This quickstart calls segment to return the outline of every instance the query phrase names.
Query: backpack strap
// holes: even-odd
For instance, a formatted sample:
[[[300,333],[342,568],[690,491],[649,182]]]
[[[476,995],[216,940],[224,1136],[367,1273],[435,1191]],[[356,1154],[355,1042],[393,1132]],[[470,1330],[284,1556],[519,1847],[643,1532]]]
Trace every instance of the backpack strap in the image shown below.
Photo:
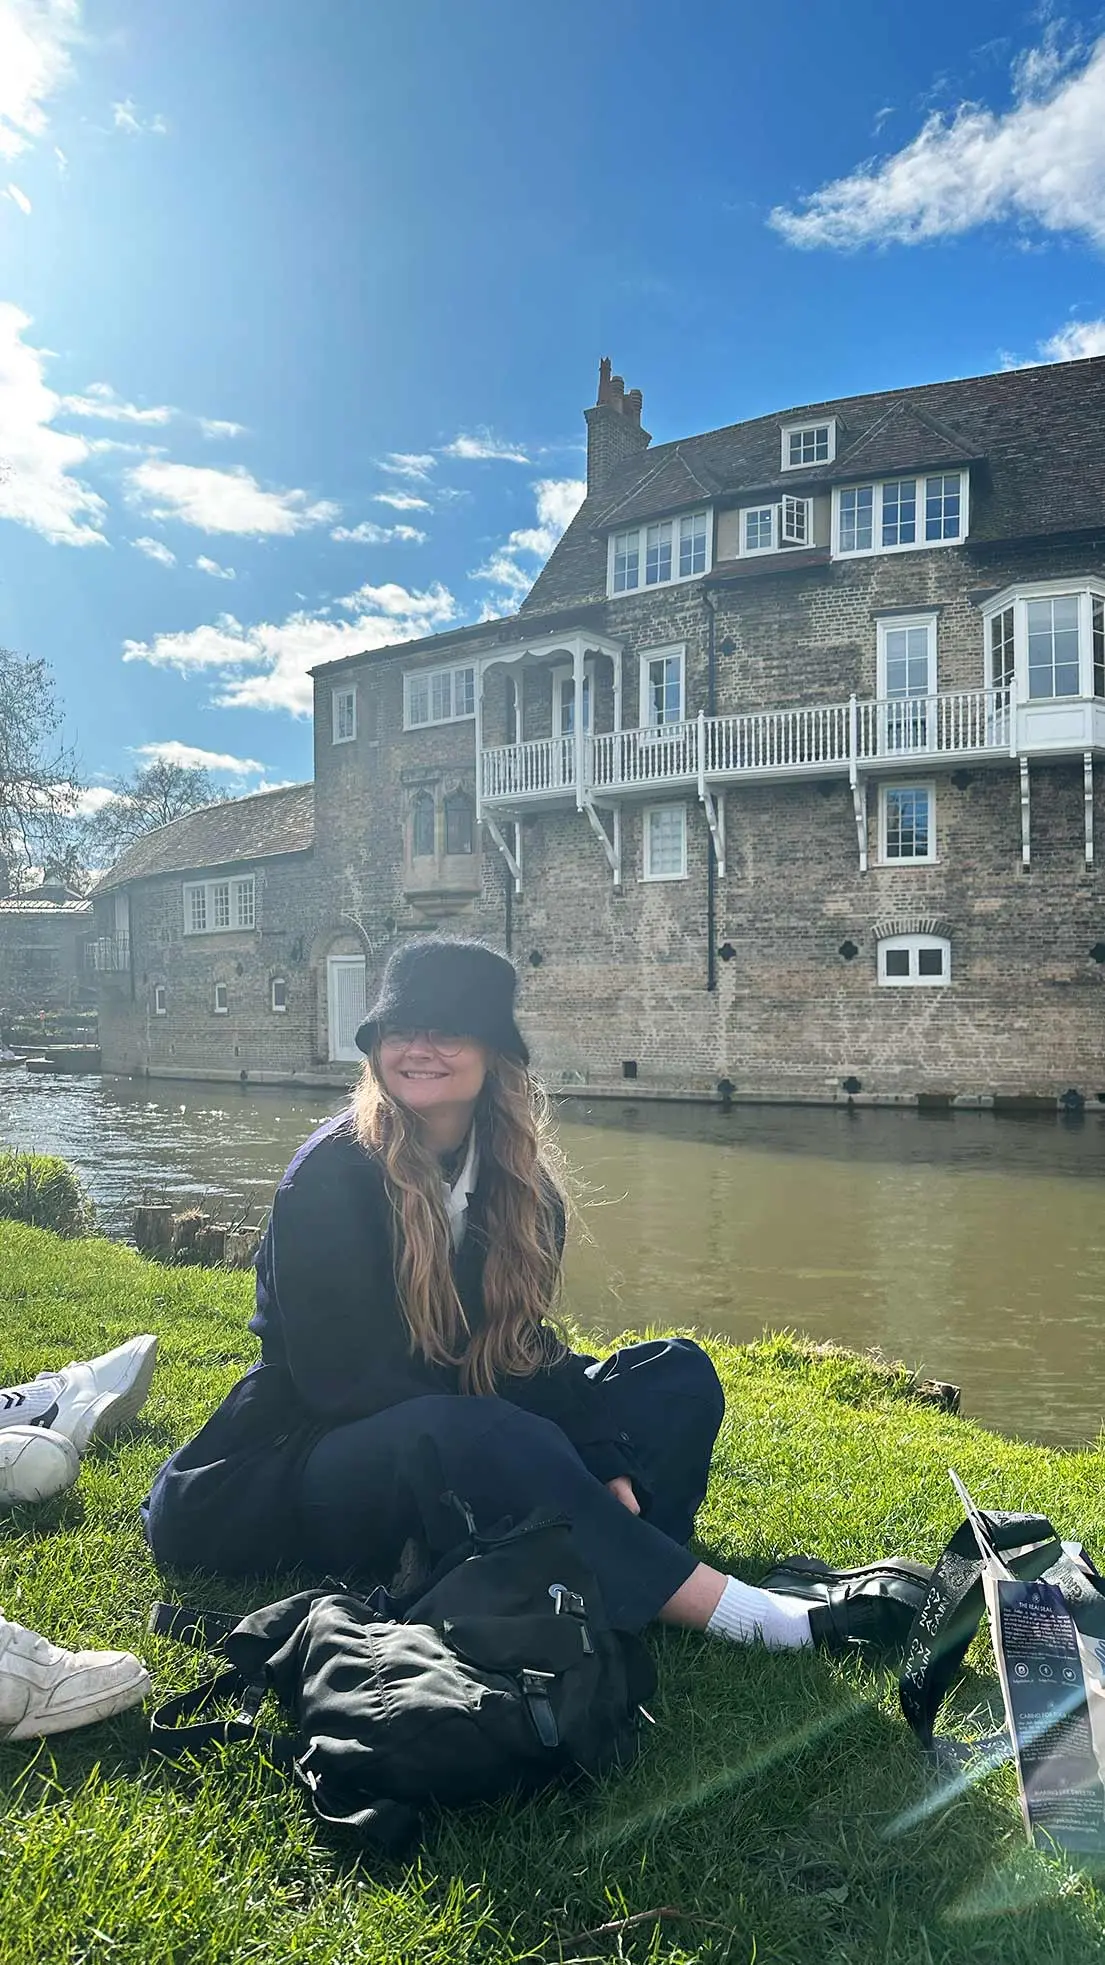
[[[146,1627],[151,1635],[169,1638],[207,1652],[220,1652],[224,1641],[241,1621],[244,1613],[212,1612],[166,1602],[153,1604]]]
[[[232,1669],[212,1676],[196,1687],[162,1703],[151,1716],[150,1743],[155,1751],[173,1759],[185,1753],[200,1757],[216,1747],[244,1741],[262,1747],[273,1763],[287,1770],[293,1766],[293,1740],[257,1726],[256,1719],[268,1688],[262,1683],[250,1683],[242,1672]],[[235,1717],[209,1717],[226,1699],[233,1697],[239,1706]]]
[[[984,1614],[983,1565],[971,1523],[965,1520],[940,1555],[928,1595],[915,1616],[898,1688],[903,1714],[925,1750],[935,1751],[934,1729],[941,1706],[957,1675]],[[1062,1556],[1062,1548],[1053,1526],[1046,1518],[996,1510],[982,1514],[993,1547],[1002,1554],[1010,1570],[1022,1581],[1042,1576]]]

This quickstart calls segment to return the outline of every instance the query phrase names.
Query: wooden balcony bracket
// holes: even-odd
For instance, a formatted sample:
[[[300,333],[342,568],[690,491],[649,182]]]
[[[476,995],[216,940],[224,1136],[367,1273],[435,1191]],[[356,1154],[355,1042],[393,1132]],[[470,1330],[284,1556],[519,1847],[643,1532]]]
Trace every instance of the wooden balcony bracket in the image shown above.
[[[611,809],[612,825],[612,838],[605,826],[590,797],[584,791],[582,799],[582,807],[602,848],[612,874],[614,889],[620,889],[622,885],[621,838],[621,808],[615,804]]]
[[[1031,862],[1030,800],[1029,760],[1023,753],[1019,758],[1021,821],[1021,854],[1023,867],[1029,867]]]
[[[1093,752],[1086,751],[1083,758],[1084,770],[1085,855],[1086,866],[1093,866],[1094,850],[1094,816],[1093,812],[1094,792]]]
[[[483,816],[483,821],[494,843],[503,857],[514,879],[514,891],[516,896],[522,896],[522,830],[520,822],[513,821],[514,846],[512,851],[498,823],[485,812]]]

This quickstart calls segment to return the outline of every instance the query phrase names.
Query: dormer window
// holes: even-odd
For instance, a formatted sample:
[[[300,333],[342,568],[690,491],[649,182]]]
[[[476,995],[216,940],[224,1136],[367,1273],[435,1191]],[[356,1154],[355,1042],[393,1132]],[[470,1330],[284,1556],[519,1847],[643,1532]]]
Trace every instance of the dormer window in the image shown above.
[[[968,472],[954,470],[840,488],[833,493],[833,550],[836,557],[905,551],[955,544],[968,534]]]
[[[618,531],[609,536],[608,591],[613,596],[694,578],[710,569],[710,512],[704,510]]]
[[[832,462],[835,458],[837,425],[835,417],[814,423],[783,426],[781,465],[783,469],[807,468]]]

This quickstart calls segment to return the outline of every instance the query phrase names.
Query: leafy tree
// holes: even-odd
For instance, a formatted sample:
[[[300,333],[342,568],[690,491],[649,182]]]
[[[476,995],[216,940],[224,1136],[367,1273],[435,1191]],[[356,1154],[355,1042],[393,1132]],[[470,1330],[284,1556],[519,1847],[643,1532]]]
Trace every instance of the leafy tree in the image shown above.
[[[138,838],[204,806],[216,803],[227,795],[217,792],[207,770],[157,759],[127,778],[117,778],[112,785],[112,799],[86,824],[83,845],[87,859],[105,866],[113,863]]]
[[[25,881],[27,868],[65,851],[79,791],[72,753],[55,742],[60,720],[48,664],[0,648],[0,888],[18,887]]]

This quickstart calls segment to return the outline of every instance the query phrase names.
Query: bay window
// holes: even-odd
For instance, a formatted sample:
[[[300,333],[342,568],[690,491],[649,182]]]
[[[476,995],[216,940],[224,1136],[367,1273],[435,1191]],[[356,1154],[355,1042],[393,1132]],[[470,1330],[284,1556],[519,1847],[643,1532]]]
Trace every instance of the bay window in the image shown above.
[[[996,692],[997,704],[1006,709],[1013,699],[1022,704],[1044,704],[1065,699],[1105,699],[1105,582],[1086,578],[1078,582],[1045,581],[1002,590],[984,610],[986,684]]]

